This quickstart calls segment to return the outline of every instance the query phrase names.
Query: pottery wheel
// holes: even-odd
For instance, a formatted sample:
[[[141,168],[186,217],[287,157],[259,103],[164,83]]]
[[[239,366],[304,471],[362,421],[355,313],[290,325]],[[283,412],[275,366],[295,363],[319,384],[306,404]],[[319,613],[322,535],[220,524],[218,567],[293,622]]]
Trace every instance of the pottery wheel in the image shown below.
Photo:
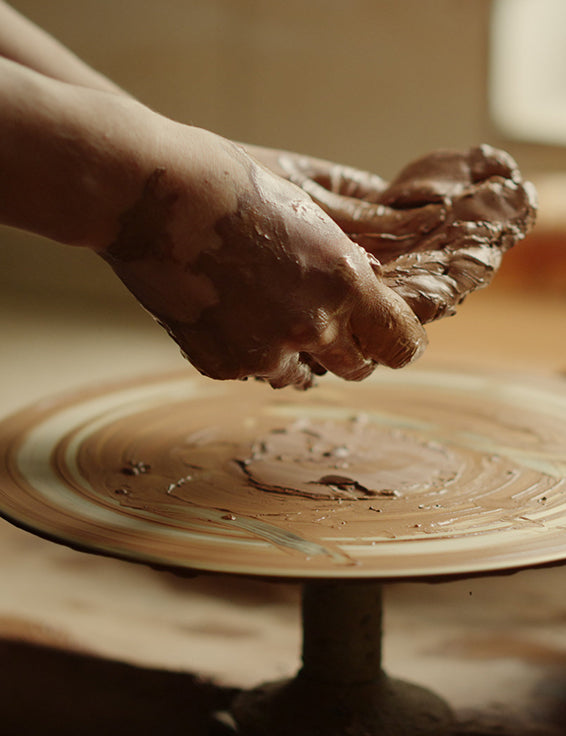
[[[347,384],[327,377],[311,392],[274,391],[265,385],[214,382],[184,373],[78,392],[38,404],[0,422],[0,513],[18,525],[65,544],[95,552],[168,567],[287,578],[426,578],[510,570],[562,560],[566,553],[566,388],[560,380],[517,381],[494,375],[477,376],[409,369],[399,373],[383,372],[360,384]]]

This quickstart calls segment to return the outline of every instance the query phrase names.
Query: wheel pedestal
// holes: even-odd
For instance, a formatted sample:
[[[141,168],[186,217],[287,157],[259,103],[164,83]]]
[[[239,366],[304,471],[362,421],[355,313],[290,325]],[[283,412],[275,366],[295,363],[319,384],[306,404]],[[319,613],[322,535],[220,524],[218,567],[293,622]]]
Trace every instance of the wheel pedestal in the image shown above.
[[[440,698],[423,688],[388,677],[381,666],[382,620],[382,591],[380,583],[339,581],[310,581],[303,588],[303,667],[294,679],[266,684],[238,696],[231,710],[242,736],[440,736],[448,734],[453,721],[450,709]]]

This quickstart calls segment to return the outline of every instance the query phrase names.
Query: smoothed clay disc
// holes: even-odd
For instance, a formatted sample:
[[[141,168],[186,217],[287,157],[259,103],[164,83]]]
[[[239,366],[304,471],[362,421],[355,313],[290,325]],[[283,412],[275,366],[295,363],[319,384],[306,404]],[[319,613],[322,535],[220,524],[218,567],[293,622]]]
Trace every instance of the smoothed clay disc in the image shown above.
[[[402,579],[490,573],[558,562],[566,557],[566,381],[516,378],[493,375],[470,375],[409,369],[399,373],[385,371],[362,383],[348,385],[328,377],[313,392],[275,391],[263,384],[215,382],[184,373],[78,392],[38,404],[0,422],[0,514],[18,525],[62,543],[95,552],[166,567],[290,578],[328,577]]]

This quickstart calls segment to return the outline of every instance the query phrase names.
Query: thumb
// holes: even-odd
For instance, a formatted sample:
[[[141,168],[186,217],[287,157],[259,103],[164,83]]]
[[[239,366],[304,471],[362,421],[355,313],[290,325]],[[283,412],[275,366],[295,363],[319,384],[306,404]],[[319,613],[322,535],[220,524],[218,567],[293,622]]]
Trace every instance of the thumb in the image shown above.
[[[428,342],[425,330],[415,314],[405,301],[388,286],[375,271],[380,268],[376,262],[374,267],[368,275],[363,290],[364,298],[355,303],[350,319],[352,333],[363,355],[377,363],[393,368],[400,368],[412,362],[422,355]]]

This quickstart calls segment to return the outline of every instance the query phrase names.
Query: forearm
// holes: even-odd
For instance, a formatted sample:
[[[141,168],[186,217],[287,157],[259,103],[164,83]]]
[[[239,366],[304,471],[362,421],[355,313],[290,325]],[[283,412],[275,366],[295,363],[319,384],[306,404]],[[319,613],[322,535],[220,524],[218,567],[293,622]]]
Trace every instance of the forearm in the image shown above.
[[[0,55],[47,76],[69,83],[113,93],[126,94],[123,90],[101,74],[91,68],[51,36],[24,17],[6,3],[0,0]]]
[[[129,98],[63,83],[37,73],[5,59],[0,59],[0,170],[0,222],[37,233],[61,242],[98,248],[106,246],[115,234],[120,213],[128,209],[140,196],[144,183],[158,163],[160,128],[154,121],[161,118]]]

